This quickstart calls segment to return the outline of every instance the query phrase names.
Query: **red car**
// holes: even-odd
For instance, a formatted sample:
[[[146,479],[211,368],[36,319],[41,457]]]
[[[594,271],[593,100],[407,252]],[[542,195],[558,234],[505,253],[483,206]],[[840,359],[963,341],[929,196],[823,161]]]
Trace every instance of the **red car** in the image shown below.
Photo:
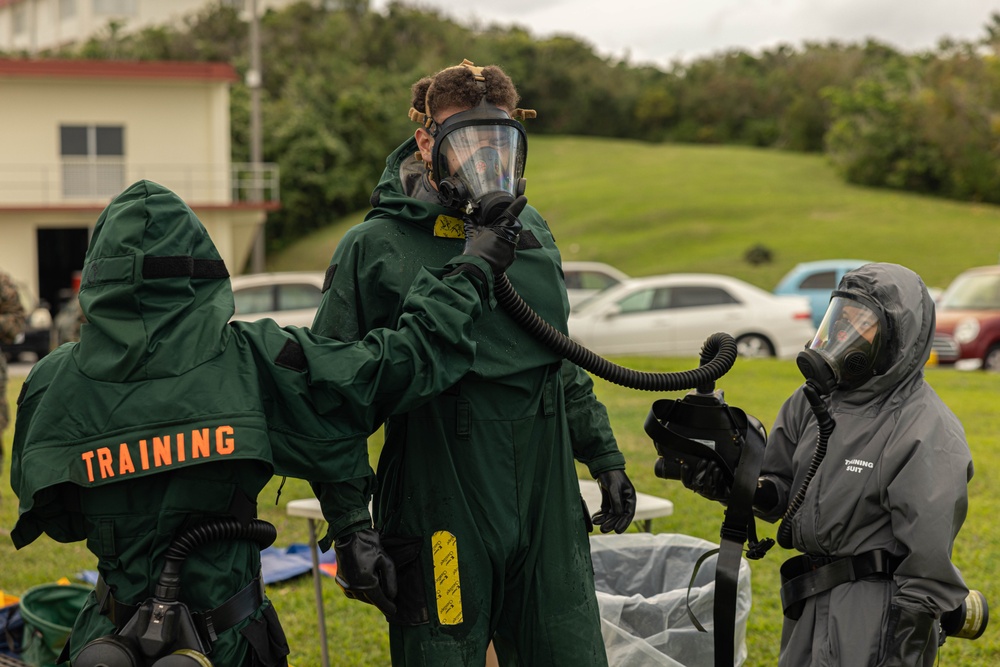
[[[981,368],[988,371],[1000,372],[1000,265],[973,268],[965,271],[955,278],[938,300],[936,310],[936,329],[933,347],[940,365],[953,365],[959,368]]]

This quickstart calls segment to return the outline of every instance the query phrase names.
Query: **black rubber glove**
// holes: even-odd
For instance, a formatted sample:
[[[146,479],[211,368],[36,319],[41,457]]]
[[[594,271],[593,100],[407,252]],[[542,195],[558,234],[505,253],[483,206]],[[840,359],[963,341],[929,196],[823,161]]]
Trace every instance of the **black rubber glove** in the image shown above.
[[[503,273],[514,260],[516,247],[522,227],[518,216],[527,204],[527,199],[522,195],[511,202],[502,213],[489,222],[481,225],[466,216],[465,223],[465,233],[466,239],[463,255],[479,257],[491,267],[495,276]]]
[[[935,651],[937,646],[936,637],[932,639],[934,628],[934,617],[927,613],[912,610],[892,604],[890,608],[887,629],[888,648],[882,660],[878,662],[877,667],[911,667],[924,664],[927,651]]]
[[[598,474],[597,481],[602,494],[601,508],[592,518],[593,524],[599,525],[602,533],[608,533],[612,531],[621,534],[626,530],[633,519],[636,509],[636,493],[633,485],[627,476],[624,470],[611,470]]]
[[[706,459],[699,459],[681,464],[681,482],[687,488],[710,500],[719,501],[725,503],[729,500],[732,490],[726,475],[721,467],[713,461]]]
[[[775,509],[778,503],[778,493],[776,483],[772,480],[767,478],[761,477],[758,481],[757,487],[753,499],[753,507],[764,513],[769,513]]]
[[[393,617],[397,608],[393,601],[397,593],[396,566],[382,547],[378,532],[371,528],[366,528],[336,540],[334,547],[336,556],[337,568],[336,581],[348,598],[357,599],[375,606],[388,617]]]

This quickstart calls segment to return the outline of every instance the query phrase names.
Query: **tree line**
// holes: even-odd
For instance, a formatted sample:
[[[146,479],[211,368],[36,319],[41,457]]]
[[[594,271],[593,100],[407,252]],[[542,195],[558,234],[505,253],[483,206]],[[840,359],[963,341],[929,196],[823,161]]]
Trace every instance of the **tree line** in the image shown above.
[[[407,117],[411,86],[418,78],[468,58],[479,64],[501,64],[517,84],[524,107],[540,111],[530,123],[529,133],[603,136],[643,141],[736,144],[825,154],[842,177],[855,184],[901,189],[961,200],[1000,203],[1000,12],[985,18],[982,39],[966,42],[943,39],[934,50],[906,54],[878,41],[787,44],[757,53],[734,49],[663,68],[598,55],[590,44],[572,36],[535,37],[525,26],[458,23],[437,11],[394,2],[383,12],[372,11],[367,0],[328,0],[318,3],[300,2],[261,16],[263,159],[281,166],[282,209],[268,215],[268,248],[275,250],[349,212],[364,208],[385,163],[385,157],[415,129]],[[219,3],[187,18],[182,25],[158,27],[126,34],[115,24],[86,43],[44,55],[77,58],[222,61],[230,63],[243,75],[249,67],[249,25],[229,3]],[[249,161],[250,93],[244,82],[233,85],[231,99],[233,160]]]

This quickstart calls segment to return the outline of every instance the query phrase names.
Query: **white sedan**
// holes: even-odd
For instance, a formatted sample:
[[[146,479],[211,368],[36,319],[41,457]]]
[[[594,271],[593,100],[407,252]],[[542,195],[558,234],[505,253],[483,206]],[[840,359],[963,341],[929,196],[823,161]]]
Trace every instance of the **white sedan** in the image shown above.
[[[565,261],[562,265],[567,293],[571,309],[575,308],[586,299],[609,287],[628,279],[628,275],[616,268],[605,263],[588,261]]]
[[[725,332],[736,338],[739,354],[744,357],[767,357],[792,358],[809,343],[815,334],[808,300],[804,297],[775,295],[743,281],[729,276],[712,274],[670,274],[628,280],[608,289],[585,303],[568,318],[568,330],[572,339],[599,355],[698,356],[706,339],[713,333]]]
[[[250,321],[267,318],[275,320],[280,326],[310,327],[321,300],[325,274],[321,271],[304,272],[286,272],[247,274],[232,277],[231,282],[234,295],[236,310],[233,320]]]

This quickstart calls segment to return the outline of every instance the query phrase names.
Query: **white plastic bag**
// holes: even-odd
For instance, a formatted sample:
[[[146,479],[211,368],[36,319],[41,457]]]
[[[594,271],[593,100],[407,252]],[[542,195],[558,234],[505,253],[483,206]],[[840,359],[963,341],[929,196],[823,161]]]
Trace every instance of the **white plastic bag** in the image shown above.
[[[693,625],[687,610],[688,586],[696,561],[707,551],[717,548],[717,544],[683,534],[628,533],[621,535],[604,535],[591,538],[591,547],[602,627],[609,663],[613,667],[714,667],[714,626],[713,619],[716,555],[707,558],[702,564],[690,590],[690,608],[706,632],[701,632]],[[750,567],[746,559],[741,559],[738,582],[735,640],[735,666],[741,665],[746,659],[746,627],[751,605]]]

